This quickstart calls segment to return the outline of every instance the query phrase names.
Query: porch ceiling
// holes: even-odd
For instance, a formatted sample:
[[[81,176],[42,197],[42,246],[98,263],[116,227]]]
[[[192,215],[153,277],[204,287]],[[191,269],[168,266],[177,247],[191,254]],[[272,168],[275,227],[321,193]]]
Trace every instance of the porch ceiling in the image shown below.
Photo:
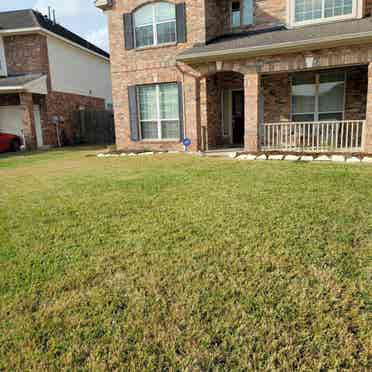
[[[47,94],[47,79],[46,75],[40,74],[26,74],[24,75],[9,76],[0,78],[0,93],[9,93],[26,92],[38,94]]]
[[[237,35],[231,35],[219,38],[203,46],[199,46],[188,49],[177,56],[177,61],[190,62],[194,62],[221,59],[230,59],[247,56],[254,56],[283,53],[293,51],[307,50],[314,47],[318,48],[350,45],[365,42],[372,42],[372,17],[350,20],[340,22],[326,23],[291,29],[286,28],[271,30],[268,32],[253,32]]]

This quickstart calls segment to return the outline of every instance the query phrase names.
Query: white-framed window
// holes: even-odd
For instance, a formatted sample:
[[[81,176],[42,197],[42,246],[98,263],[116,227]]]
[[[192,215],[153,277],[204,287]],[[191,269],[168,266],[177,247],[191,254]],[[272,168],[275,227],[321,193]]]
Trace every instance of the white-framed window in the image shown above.
[[[234,29],[234,27],[239,27],[245,25],[249,25],[253,24],[253,0],[231,0],[231,6],[230,10],[231,16],[231,25]]]
[[[291,8],[291,24],[294,25],[307,25],[306,24],[322,22],[352,18],[357,16],[357,12],[358,0],[290,0]]]
[[[137,87],[137,92],[139,109],[140,131],[142,140],[179,140],[180,136],[179,103],[179,93],[177,83],[167,83],[163,84],[147,85]]]
[[[343,71],[332,71],[330,72],[295,74],[291,77],[292,82],[291,93],[292,97],[291,108],[292,121],[300,122],[313,121],[325,121],[344,120],[345,83],[346,73]]]
[[[176,30],[176,12],[175,5],[165,2],[158,2],[145,5],[136,10],[134,14],[135,44],[137,48],[155,45],[175,43],[177,39]]]
[[[6,76],[7,74],[7,69],[6,65],[5,52],[3,39],[4,38],[0,37],[0,76]]]

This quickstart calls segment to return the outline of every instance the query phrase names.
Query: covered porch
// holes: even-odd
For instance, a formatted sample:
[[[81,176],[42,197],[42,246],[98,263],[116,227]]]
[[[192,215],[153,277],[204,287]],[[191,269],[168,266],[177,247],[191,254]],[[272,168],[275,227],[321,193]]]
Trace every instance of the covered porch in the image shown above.
[[[244,146],[244,152],[351,153],[372,153],[372,37],[361,33],[361,29],[372,32],[370,21],[363,19],[355,22],[344,22],[342,30],[334,24],[310,26],[305,29],[291,29],[244,35],[238,38],[226,37],[203,46],[197,46],[180,54],[177,58],[179,67],[183,73],[186,115],[185,120],[186,135],[190,137],[195,145],[195,149],[204,151],[224,147]]]
[[[258,110],[257,151],[306,153],[335,152],[354,153],[363,151],[365,135],[368,85],[368,64],[348,67],[284,73],[262,74],[258,90]],[[219,72],[207,77],[201,84],[201,91],[205,93],[206,99],[201,101],[201,109],[203,122],[202,129],[202,148],[206,151],[221,149],[246,148],[245,138],[257,135],[250,133],[244,136],[251,123],[245,121],[245,115],[255,109],[249,106],[253,102],[244,94],[244,75],[235,71]]]
[[[362,152],[364,147],[366,120],[368,83],[368,64],[348,67],[269,75],[263,75],[261,79],[262,98],[260,104],[262,104],[263,115],[259,124],[259,150],[264,151],[309,152],[346,152]]]

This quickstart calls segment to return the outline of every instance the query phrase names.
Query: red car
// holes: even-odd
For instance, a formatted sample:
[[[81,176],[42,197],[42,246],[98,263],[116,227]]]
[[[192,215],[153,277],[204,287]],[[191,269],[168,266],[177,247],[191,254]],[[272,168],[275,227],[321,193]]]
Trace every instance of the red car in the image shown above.
[[[22,146],[22,140],[19,136],[11,134],[3,133],[0,132],[0,153],[11,151],[15,152],[20,150]]]

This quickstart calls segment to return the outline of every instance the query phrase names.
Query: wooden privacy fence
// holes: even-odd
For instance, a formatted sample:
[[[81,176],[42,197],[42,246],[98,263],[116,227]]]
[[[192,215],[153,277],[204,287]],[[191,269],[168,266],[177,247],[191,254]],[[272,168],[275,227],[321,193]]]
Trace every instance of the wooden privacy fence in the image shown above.
[[[352,152],[361,151],[363,147],[365,120],[354,120],[352,121],[292,122],[276,123],[264,123],[262,129],[262,139],[261,146],[262,150],[280,150],[300,152],[304,151],[319,152],[337,151],[342,152]]]
[[[88,109],[84,110],[81,110],[74,112],[75,144],[85,144],[110,145],[115,143],[115,129],[113,112],[109,110],[100,110],[102,111]]]

